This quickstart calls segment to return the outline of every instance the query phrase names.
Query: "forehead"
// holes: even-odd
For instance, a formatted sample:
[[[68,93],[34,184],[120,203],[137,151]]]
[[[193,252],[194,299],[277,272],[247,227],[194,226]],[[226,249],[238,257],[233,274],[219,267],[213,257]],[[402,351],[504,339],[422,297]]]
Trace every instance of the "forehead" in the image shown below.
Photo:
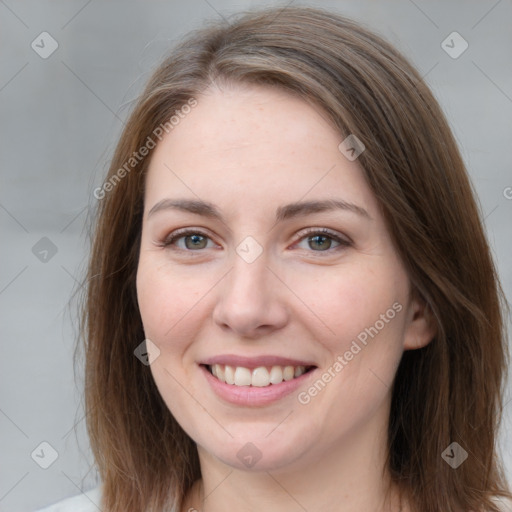
[[[159,142],[152,155],[147,177],[146,196],[148,202],[162,199],[164,193],[180,196],[196,196],[211,200],[225,198],[229,206],[233,205],[235,192],[239,200],[246,200],[245,206],[257,204],[266,205],[272,199],[297,201],[305,196],[328,198],[340,198],[356,202],[370,211],[376,207],[374,198],[366,183],[362,169],[357,161],[350,161],[337,149],[343,137],[327,120],[323,112],[299,98],[280,90],[253,86],[240,88],[234,87],[227,89],[214,88],[197,97],[197,106],[181,117],[178,124]]]

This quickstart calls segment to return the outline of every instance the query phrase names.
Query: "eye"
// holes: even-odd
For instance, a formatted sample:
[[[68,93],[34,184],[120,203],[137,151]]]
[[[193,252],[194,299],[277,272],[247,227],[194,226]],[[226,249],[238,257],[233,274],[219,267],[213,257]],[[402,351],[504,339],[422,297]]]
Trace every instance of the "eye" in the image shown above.
[[[350,246],[351,242],[341,237],[335,233],[325,228],[320,229],[316,228],[310,228],[300,239],[298,246],[303,243],[306,242],[309,248],[313,250],[313,252],[327,252],[332,250],[336,250],[341,248]],[[333,249],[333,242],[336,244]],[[305,248],[303,245],[301,248]]]
[[[212,246],[208,246],[208,241],[211,241],[208,235],[201,231],[193,229],[182,229],[174,232],[166,238],[159,244],[163,247],[169,247],[173,246],[180,250],[189,251],[195,251],[207,248],[211,248]]]
[[[196,229],[185,228],[174,232],[157,244],[162,247],[175,249],[190,252],[197,252],[201,250],[214,247],[213,242],[207,233]],[[306,243],[313,252],[332,252],[351,245],[350,241],[343,238],[336,233],[324,228],[310,228],[299,237],[299,242],[294,244],[303,249],[307,248],[300,245]]]

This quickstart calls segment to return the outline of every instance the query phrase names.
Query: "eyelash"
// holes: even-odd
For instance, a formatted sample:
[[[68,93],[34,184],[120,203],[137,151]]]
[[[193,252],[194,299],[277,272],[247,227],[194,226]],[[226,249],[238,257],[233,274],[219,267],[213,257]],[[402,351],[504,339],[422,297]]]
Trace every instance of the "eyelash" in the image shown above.
[[[334,248],[330,248],[324,251],[316,251],[312,250],[309,252],[320,253],[325,253],[332,254],[332,252],[351,246],[352,242],[343,238],[326,228],[309,228],[293,243],[295,244],[308,237],[319,235],[330,238],[341,245]],[[208,234],[198,229],[184,228],[174,232],[158,243],[159,246],[165,248],[170,248],[178,240],[190,235],[199,235],[211,240]],[[176,248],[171,249],[191,253],[197,252],[199,253],[203,251],[200,249],[196,251],[195,250]]]

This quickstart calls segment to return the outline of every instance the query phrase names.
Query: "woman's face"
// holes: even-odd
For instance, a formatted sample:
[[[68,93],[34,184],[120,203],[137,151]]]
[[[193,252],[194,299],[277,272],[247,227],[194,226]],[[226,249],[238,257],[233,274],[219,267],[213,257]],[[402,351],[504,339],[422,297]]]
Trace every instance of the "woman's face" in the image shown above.
[[[409,279],[391,242],[384,220],[357,159],[350,161],[338,147],[343,139],[319,111],[291,95],[267,88],[237,87],[226,90],[212,89],[197,98],[198,102],[156,146],[148,170],[137,288],[139,305],[152,363],[150,369],[160,393],[176,420],[197,444],[201,454],[246,470],[297,468],[365,442],[384,440],[389,410],[390,387],[403,351],[424,345],[432,338],[422,317],[421,304],[410,298]]]

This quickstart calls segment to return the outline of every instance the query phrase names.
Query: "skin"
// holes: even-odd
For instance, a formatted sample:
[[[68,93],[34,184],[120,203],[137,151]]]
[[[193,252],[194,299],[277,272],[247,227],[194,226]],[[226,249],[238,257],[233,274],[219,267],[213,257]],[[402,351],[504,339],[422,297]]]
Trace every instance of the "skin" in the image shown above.
[[[436,331],[422,301],[412,297],[409,279],[392,243],[382,215],[357,160],[351,162],[337,149],[343,138],[319,110],[290,94],[265,87],[215,86],[197,97],[198,104],[155,148],[148,171],[137,286],[139,306],[146,335],[161,351],[150,367],[156,384],[174,417],[197,444],[202,476],[188,495],[182,510],[196,509],[211,512],[226,510],[311,511],[399,510],[391,491],[392,504],[383,505],[388,476],[384,468],[391,385],[403,351],[421,347],[430,342]],[[374,324],[396,302],[403,307],[308,404],[300,404],[295,392],[270,405],[258,407],[237,406],[223,401],[210,389],[198,364],[207,357],[222,354],[254,356],[269,354],[314,361],[316,376],[298,389],[303,392],[347,350],[360,333]],[[320,199],[342,199],[366,209],[371,220],[345,209],[313,213],[275,223],[275,210],[286,203]],[[199,199],[214,203],[224,216],[224,222],[188,212],[169,209],[147,215],[155,204],[165,198]],[[162,247],[161,242],[178,228],[197,228],[210,237],[196,250],[188,237],[176,240],[174,246]],[[262,254],[250,264],[234,250],[249,235],[261,245]],[[237,458],[238,451],[250,441],[263,455],[250,469]],[[332,239],[320,241],[304,231],[308,228],[327,228],[351,244],[344,247]]]

